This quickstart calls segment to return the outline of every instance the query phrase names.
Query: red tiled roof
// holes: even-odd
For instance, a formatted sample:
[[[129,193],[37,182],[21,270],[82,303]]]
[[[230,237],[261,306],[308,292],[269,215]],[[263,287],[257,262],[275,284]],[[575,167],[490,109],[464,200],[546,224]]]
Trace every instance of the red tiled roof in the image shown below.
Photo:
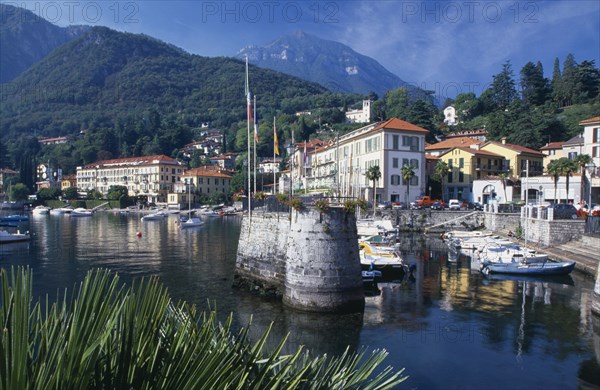
[[[491,141],[489,141],[482,145],[483,148],[485,145],[492,144],[505,147],[507,148],[524,153],[526,153],[536,155],[542,157],[544,156],[544,154],[538,151],[518,145],[514,144]]]
[[[482,144],[482,142],[478,140],[468,137],[460,137],[458,138],[452,138],[430,145],[425,148],[426,151],[431,150],[439,150],[448,149],[456,147],[467,147],[478,144]]]
[[[96,166],[105,165],[118,164],[137,163],[141,165],[150,163],[153,161],[157,160],[162,162],[177,163],[177,160],[172,158],[165,155],[155,155],[151,156],[132,157],[116,159],[104,160],[99,161],[85,165],[84,168],[88,168]]]
[[[233,177],[219,170],[209,169],[205,167],[199,167],[184,172],[181,176],[194,176],[213,177],[226,178],[230,178]]]
[[[560,141],[556,142],[551,142],[540,148],[540,150],[544,150],[559,149],[563,147],[564,141]]]
[[[380,123],[373,130],[386,129],[404,130],[418,132],[429,133],[429,130],[420,127],[410,123],[397,118],[392,118],[388,120]]]
[[[593,123],[600,122],[600,116],[596,116],[596,117],[589,118],[581,121],[582,122],[579,122],[580,125],[589,124]]]

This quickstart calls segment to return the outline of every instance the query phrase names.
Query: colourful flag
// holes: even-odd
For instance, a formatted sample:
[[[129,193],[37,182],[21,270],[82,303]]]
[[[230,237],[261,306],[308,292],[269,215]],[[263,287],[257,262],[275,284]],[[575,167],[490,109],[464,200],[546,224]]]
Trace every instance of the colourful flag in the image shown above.
[[[259,142],[258,131],[258,121],[256,109],[256,96],[254,96],[254,138],[255,144]]]
[[[277,131],[275,123],[275,118],[274,121],[274,153],[279,156],[280,152],[279,153],[278,140]]]
[[[307,149],[307,145],[305,140],[304,147],[304,165],[305,167],[308,166]]]

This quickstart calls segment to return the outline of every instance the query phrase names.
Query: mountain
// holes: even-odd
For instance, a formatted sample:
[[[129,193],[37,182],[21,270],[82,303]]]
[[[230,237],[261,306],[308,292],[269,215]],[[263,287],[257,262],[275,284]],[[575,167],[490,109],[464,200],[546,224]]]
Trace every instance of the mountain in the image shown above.
[[[372,91],[377,93],[381,98],[388,90],[400,87],[414,88],[386,69],[374,59],[358,53],[349,47],[338,42],[327,40],[302,32],[297,32],[292,34],[286,35],[265,46],[249,46],[242,49],[237,53],[236,57],[242,59],[248,56],[249,62],[258,66],[279,71],[318,83],[335,92],[349,92],[367,94]]]
[[[245,99],[244,95],[245,63],[233,58],[209,58],[189,54],[174,46],[144,35],[118,32],[105,27],[93,27],[79,37],[60,46],[11,82],[0,102],[0,135],[7,136],[25,133],[50,136],[76,134],[82,129],[104,127],[114,128],[120,120],[143,117],[148,110],[156,109],[165,117],[185,118],[186,124],[196,126],[203,122],[210,122],[218,126],[226,126],[245,117]],[[311,108],[313,99],[328,93],[322,86],[274,71],[250,66],[250,88],[257,97],[259,108],[271,117],[276,110],[290,113]]]
[[[41,59],[57,47],[77,37],[90,28],[86,26],[72,26],[61,28],[39,17],[32,12],[25,9],[6,4],[0,4],[0,48],[0,83],[5,83],[11,81],[33,64]]]

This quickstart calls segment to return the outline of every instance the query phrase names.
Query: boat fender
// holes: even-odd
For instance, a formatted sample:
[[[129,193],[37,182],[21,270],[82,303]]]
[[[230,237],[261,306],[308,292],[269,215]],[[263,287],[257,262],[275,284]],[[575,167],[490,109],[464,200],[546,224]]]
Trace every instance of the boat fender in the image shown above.
[[[142,233],[141,231],[137,231],[136,233],[136,237],[140,238],[142,237]]]

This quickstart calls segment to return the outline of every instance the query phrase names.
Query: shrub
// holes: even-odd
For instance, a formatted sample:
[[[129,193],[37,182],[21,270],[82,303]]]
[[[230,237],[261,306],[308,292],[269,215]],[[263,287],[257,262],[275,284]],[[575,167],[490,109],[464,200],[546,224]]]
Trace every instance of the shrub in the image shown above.
[[[322,213],[326,213],[329,209],[329,203],[328,199],[324,198],[320,198],[322,199],[317,199],[314,203],[314,205],[318,211]]]
[[[303,203],[302,199],[298,198],[291,198],[288,203],[290,207],[291,207],[297,211],[301,211],[304,207],[304,203]]]

